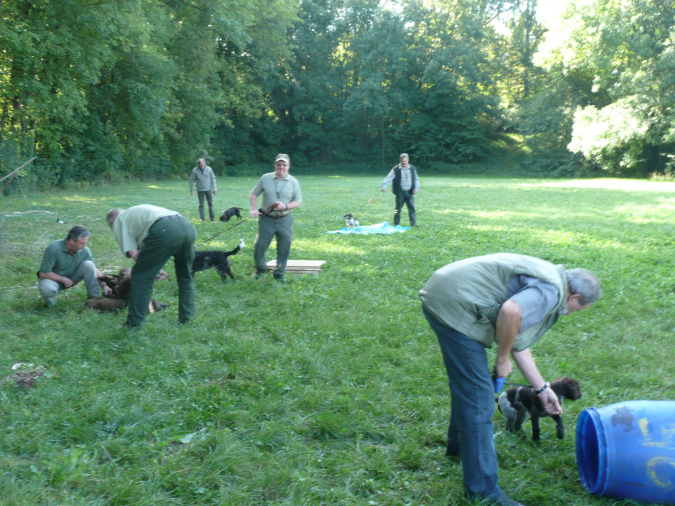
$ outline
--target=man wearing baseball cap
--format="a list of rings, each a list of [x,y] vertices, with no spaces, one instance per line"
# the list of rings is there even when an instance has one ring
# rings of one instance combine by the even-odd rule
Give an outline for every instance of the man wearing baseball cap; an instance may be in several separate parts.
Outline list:
[[[249,197],[252,218],[258,217],[258,232],[255,242],[254,253],[255,269],[251,277],[258,279],[266,270],[265,256],[273,238],[276,236],[277,244],[277,266],[273,273],[275,279],[283,282],[293,237],[293,223],[292,210],[301,206],[302,199],[300,186],[298,181],[288,174],[290,166],[290,157],[286,154],[278,154],[275,158],[274,166],[275,170],[271,173],[264,174],[252,190]],[[263,194],[262,206],[258,207],[258,197]]]

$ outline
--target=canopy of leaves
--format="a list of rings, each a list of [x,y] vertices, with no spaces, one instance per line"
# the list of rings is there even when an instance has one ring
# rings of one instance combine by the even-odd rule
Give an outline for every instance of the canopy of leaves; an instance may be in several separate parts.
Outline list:
[[[0,148],[4,169],[36,153],[42,184],[183,175],[203,156],[218,174],[257,172],[278,151],[291,153],[295,167],[380,171],[391,166],[405,150],[417,166],[432,171],[457,170],[462,164],[502,157],[496,137],[517,132],[524,143],[522,167],[540,175],[565,175],[597,168],[630,175],[673,171],[675,152],[675,57],[673,48],[675,7],[670,2],[639,0],[575,0],[549,31],[539,22],[537,0],[402,0],[398,3],[375,0],[249,0],[126,0],[86,2],[82,0],[2,0],[0,8]]]

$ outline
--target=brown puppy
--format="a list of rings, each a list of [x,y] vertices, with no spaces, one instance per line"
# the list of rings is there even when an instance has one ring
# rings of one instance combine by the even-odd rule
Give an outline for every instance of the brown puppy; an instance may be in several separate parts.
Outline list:
[[[85,301],[85,306],[100,312],[117,312],[128,306],[128,300],[119,298],[109,297],[94,297]],[[167,306],[167,304],[151,299],[149,306],[149,313],[153,313],[164,310]]]
[[[113,297],[96,297],[89,299],[85,302],[85,306],[96,310],[100,312],[117,312],[127,306],[129,297],[131,277],[131,269],[127,267],[121,269],[119,275],[102,275],[99,279],[103,281],[113,290]],[[165,309],[167,304],[151,299],[149,306],[149,313],[154,313]]]
[[[562,419],[559,415],[549,415],[545,410],[539,397],[531,387],[516,387],[504,391],[496,400],[499,410],[506,419],[507,429],[511,432],[517,432],[529,413],[532,421],[533,440],[537,442],[540,438],[539,418],[549,416],[556,422],[557,426],[556,436],[560,439],[564,439],[564,429]],[[556,394],[560,402],[564,399],[577,400],[582,396],[578,382],[568,377],[561,377],[550,383],[550,387]]]

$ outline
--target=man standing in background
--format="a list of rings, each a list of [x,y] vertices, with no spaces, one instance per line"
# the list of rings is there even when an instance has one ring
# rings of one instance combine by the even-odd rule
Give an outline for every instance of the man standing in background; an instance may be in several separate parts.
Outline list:
[[[194,195],[194,185],[196,181],[199,203],[199,209],[200,221],[205,220],[204,205],[204,201],[206,197],[208,203],[210,220],[215,222],[215,217],[213,207],[212,195],[215,195],[217,191],[216,183],[216,179],[212,169],[205,164],[205,160],[202,158],[198,160],[198,166],[193,169],[189,178],[190,190],[191,195]]]
[[[415,167],[409,164],[409,155],[403,152],[400,156],[400,163],[392,169],[382,183],[381,190],[382,192],[386,191],[388,184],[393,181],[392,189],[395,196],[395,205],[394,226],[400,224],[401,211],[404,204],[406,205],[408,210],[410,223],[411,227],[417,227],[416,220],[416,210],[414,202],[414,195],[418,193],[420,186],[420,182]]]

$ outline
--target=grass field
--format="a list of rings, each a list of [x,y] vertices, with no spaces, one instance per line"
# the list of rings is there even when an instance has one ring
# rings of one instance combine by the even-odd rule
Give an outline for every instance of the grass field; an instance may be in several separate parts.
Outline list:
[[[392,220],[393,195],[377,199],[381,177],[300,177],[305,204],[295,214],[295,238],[291,259],[327,260],[324,273],[293,277],[283,285],[266,276],[256,282],[250,278],[256,223],[251,219],[198,249],[233,249],[241,236],[248,246],[232,260],[237,283],[223,284],[214,270],[196,274],[197,319],[186,327],[176,323],[177,295],[167,282],[156,284],[154,298],[169,303],[168,311],[150,316],[140,333],[127,333],[120,328],[124,315],[100,315],[82,310],[86,291],[80,286],[58,297],[56,306],[46,310],[38,298],[35,275],[44,247],[79,222],[91,230],[89,245],[100,269],[114,270],[132,264],[121,255],[103,217],[109,208],[149,203],[177,210],[195,222],[199,244],[230,225],[198,222],[196,198],[189,195],[187,182],[140,183],[67,192],[14,194],[0,200],[1,317],[0,352],[0,505],[338,504],[343,505],[464,505],[459,459],[443,456],[450,401],[447,380],[435,336],[424,320],[416,293],[436,269],[461,258],[502,251],[534,255],[569,267],[585,267],[599,274],[604,295],[592,309],[562,319],[531,349],[546,379],[567,375],[581,381],[583,398],[564,405],[567,436],[562,442],[555,438],[555,423],[543,419],[541,446],[531,443],[529,421],[518,435],[507,434],[499,412],[494,417],[502,489],[528,506],[634,504],[589,495],[580,483],[575,454],[575,422],[582,409],[629,400],[675,400],[674,320],[675,183],[617,180],[549,180],[422,177],[423,187],[417,199],[419,229],[389,236],[352,236],[325,234],[343,226],[342,216],[376,197],[356,214],[363,225]],[[216,210],[236,205],[246,209],[255,178],[220,178]],[[13,363],[31,363],[45,371],[33,388],[21,388],[11,379]],[[525,381],[515,372],[509,380]]]

